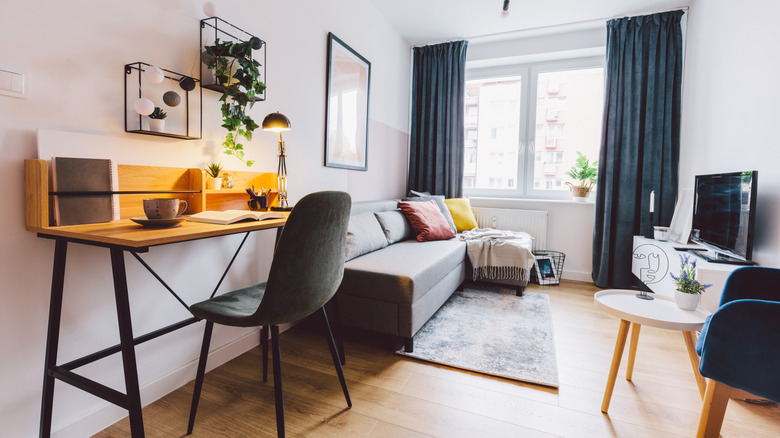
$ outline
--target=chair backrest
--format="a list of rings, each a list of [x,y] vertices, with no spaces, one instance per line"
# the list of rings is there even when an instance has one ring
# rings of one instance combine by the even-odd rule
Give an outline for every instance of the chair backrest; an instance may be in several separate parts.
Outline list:
[[[289,216],[277,244],[262,302],[252,318],[258,325],[275,325],[297,321],[318,310],[334,296],[341,282],[344,269],[347,228],[351,206],[351,196],[344,192],[324,191],[310,194],[298,201]]]

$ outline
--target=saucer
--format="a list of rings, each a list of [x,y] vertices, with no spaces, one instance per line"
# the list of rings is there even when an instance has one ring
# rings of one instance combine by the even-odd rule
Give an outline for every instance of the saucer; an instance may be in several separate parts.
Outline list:
[[[142,216],[130,218],[130,220],[139,224],[145,227],[154,228],[163,228],[180,226],[180,223],[186,220],[188,218],[185,216],[179,216],[174,218],[168,219],[149,219],[143,215]]]

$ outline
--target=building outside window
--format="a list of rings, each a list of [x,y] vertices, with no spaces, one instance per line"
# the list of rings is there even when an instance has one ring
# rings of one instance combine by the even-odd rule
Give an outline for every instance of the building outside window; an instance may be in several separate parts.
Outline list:
[[[488,69],[471,69],[467,71],[466,94],[467,121],[466,126],[466,166],[464,180],[464,192],[470,196],[555,198],[569,198],[566,173],[574,163],[578,151],[583,153],[592,161],[598,159],[601,133],[601,118],[603,107],[604,58],[581,58],[568,60]]]

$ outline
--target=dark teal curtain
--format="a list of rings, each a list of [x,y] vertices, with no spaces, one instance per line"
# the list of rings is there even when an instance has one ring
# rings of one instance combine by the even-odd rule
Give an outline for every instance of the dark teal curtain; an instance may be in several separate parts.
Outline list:
[[[462,197],[464,166],[464,125],[465,69],[467,41],[452,42],[413,48],[413,71],[408,190],[412,190],[450,197]]]
[[[637,284],[631,272],[632,250],[632,236],[637,235],[651,236],[653,225],[669,226],[673,214],[678,188],[678,176],[682,67],[683,62],[681,20],[683,10],[663,13],[611,20],[607,24],[607,65],[601,151],[599,157],[599,175],[596,198],[592,277],[596,285],[603,288],[625,288]],[[652,223],[649,208],[651,190],[655,192],[655,211]]]

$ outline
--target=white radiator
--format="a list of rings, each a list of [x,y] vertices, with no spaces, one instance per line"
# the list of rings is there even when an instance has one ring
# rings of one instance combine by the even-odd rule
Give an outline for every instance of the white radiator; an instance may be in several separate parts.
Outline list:
[[[492,228],[511,231],[522,231],[528,233],[534,238],[533,245],[533,250],[539,250],[546,249],[548,211],[540,211],[491,208],[482,208],[476,207],[472,209],[474,213],[478,224],[480,228]]]

